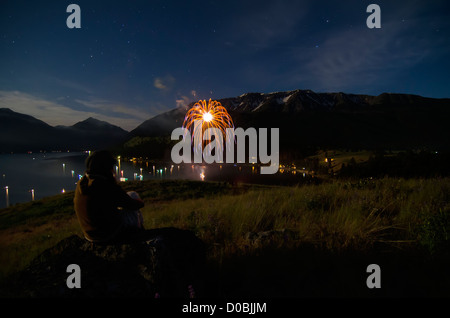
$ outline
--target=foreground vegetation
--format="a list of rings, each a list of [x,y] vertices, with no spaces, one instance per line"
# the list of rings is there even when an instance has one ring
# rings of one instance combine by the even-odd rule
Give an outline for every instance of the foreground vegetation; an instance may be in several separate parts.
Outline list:
[[[340,180],[328,181],[318,185],[302,185],[291,187],[283,187],[185,181],[155,181],[129,182],[122,184],[125,189],[138,191],[146,203],[142,210],[146,228],[154,228],[171,226],[191,230],[207,244],[209,261],[220,279],[229,279],[225,271],[238,271],[235,267],[246,266],[248,271],[266,275],[267,267],[258,272],[253,270],[262,264],[258,255],[269,254],[271,259],[267,266],[278,268],[277,260],[293,261],[291,265],[284,263],[280,270],[295,271],[299,269],[298,264],[305,264],[304,257],[297,252],[306,245],[341,256],[351,252],[384,251],[410,251],[421,257],[448,257],[450,244],[450,178],[415,179],[383,178],[382,179]],[[73,208],[73,193],[66,193],[36,201],[17,205],[0,211],[0,279],[4,279],[13,273],[25,268],[33,258],[62,239],[74,234],[82,235]],[[259,281],[255,275],[252,285]]]

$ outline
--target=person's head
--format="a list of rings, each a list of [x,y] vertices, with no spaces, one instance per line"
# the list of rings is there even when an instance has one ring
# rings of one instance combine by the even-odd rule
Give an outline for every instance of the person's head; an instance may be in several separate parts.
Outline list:
[[[85,161],[86,167],[86,173],[95,175],[112,176],[113,174],[113,169],[116,162],[115,158],[111,154],[109,151],[103,150],[93,152]]]

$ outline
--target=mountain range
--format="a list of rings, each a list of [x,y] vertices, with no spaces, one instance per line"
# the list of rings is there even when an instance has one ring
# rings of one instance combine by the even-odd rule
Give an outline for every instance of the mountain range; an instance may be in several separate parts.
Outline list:
[[[128,132],[119,127],[113,125],[93,118],[89,118],[72,126],[51,126],[44,122],[28,115],[15,112],[7,108],[0,108],[0,152],[17,152],[47,150],[86,150],[107,147],[125,141]]]
[[[280,131],[280,148],[282,152],[296,153],[299,149],[322,148],[373,149],[413,149],[449,150],[450,128],[448,121],[450,113],[450,99],[446,98],[442,99],[428,98],[416,95],[385,93],[375,96],[358,94],[334,93],[317,93],[310,90],[296,90],[292,91],[268,93],[248,93],[241,96],[217,100],[228,110],[233,119],[235,127],[241,127],[245,129],[249,127],[264,128],[278,127]],[[147,120],[133,130],[128,132],[116,126],[90,118],[69,127],[59,126],[53,127],[28,115],[16,113],[8,109],[0,109],[0,151],[14,151],[58,148],[63,149],[92,149],[122,144],[136,137],[157,138],[170,136],[173,129],[182,125],[187,110],[195,104],[193,102],[185,107],[175,108]]]
[[[249,93],[236,97],[217,100],[228,110],[233,119],[235,127],[280,128],[280,150],[286,154],[304,153],[316,148],[377,149],[410,149],[449,150],[450,128],[448,121],[450,117],[450,99],[437,99],[408,94],[383,93],[377,96],[339,93],[316,93],[310,90],[295,90],[286,92],[264,93]],[[182,125],[186,111],[195,104],[191,103],[187,107],[174,109],[147,120],[130,132],[129,137],[138,136],[154,137],[159,136],[169,136],[173,129]]]

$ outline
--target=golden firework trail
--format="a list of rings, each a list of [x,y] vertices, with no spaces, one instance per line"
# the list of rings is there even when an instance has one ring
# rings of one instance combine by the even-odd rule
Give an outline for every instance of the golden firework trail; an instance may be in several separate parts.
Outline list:
[[[234,125],[231,117],[221,103],[217,101],[209,99],[209,101],[204,100],[200,100],[196,103],[187,112],[183,123],[183,127],[190,131],[194,149],[194,151],[198,151],[202,152],[206,142],[212,138],[211,130],[207,128],[212,128],[220,130],[224,138],[234,138]],[[223,149],[223,139],[221,140],[216,140],[216,144],[219,146],[218,149]],[[197,144],[193,142],[197,140]]]

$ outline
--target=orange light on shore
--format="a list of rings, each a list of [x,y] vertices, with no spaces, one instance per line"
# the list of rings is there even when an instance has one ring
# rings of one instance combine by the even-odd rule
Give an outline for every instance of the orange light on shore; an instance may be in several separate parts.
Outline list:
[[[7,186],[5,186],[6,198],[6,207],[9,207],[9,187]]]

